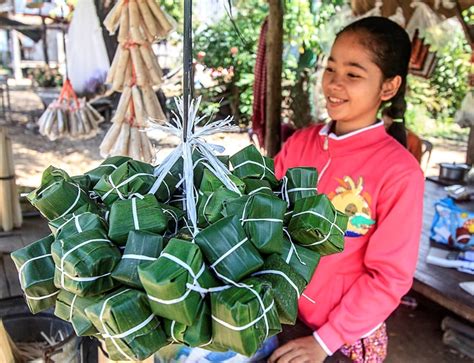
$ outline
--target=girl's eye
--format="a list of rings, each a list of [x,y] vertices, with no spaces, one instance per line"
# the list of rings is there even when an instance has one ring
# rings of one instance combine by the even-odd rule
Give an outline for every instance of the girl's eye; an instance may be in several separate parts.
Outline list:
[[[359,78],[361,77],[357,75],[352,73],[348,73],[348,77],[351,78]]]
[[[334,69],[330,67],[326,67],[326,70],[325,68],[326,72],[330,72],[330,73],[334,72]]]

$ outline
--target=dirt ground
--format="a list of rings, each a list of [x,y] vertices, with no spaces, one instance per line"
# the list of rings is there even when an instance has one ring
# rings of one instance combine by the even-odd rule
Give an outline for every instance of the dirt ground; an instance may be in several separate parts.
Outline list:
[[[12,137],[18,184],[24,186],[39,186],[42,171],[50,165],[65,169],[71,175],[80,174],[98,165],[102,159],[98,151],[98,147],[109,125],[101,124],[101,131],[96,137],[86,140],[63,140],[51,141],[39,135],[35,120],[41,113],[42,105],[38,96],[28,89],[15,88],[11,90],[12,111],[8,120],[0,116],[0,125],[7,125]],[[442,344],[442,334],[440,323],[443,317],[449,314],[446,310],[415,295],[419,302],[418,307],[414,310],[402,306],[389,318],[388,327],[390,339],[388,363],[418,362],[422,363],[435,362],[471,362],[473,361]],[[438,175],[437,163],[448,161],[464,162],[467,145],[454,142],[432,140],[434,147],[428,166],[425,159],[422,165],[426,170],[426,175]],[[226,153],[232,154],[249,143],[249,139],[246,133],[217,134],[208,141],[226,146]],[[158,160],[162,159],[177,142],[156,131],[152,136],[154,144],[158,151]]]

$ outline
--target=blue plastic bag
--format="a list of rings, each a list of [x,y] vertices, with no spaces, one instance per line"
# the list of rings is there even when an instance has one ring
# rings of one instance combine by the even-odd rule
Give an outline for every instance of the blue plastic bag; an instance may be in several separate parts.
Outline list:
[[[454,201],[450,198],[445,198],[435,203],[435,213],[430,232],[430,238],[436,242],[440,243],[462,250],[474,250],[474,212],[464,210],[454,203]]]

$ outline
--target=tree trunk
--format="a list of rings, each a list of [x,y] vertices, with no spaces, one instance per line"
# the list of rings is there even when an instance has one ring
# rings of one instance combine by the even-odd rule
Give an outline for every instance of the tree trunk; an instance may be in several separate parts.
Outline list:
[[[283,8],[281,0],[268,0],[269,6],[268,29],[266,37],[267,80],[266,102],[265,141],[266,152],[267,156],[272,157],[276,155],[280,149],[281,145],[281,114],[282,88],[281,84],[282,78],[283,33]]]

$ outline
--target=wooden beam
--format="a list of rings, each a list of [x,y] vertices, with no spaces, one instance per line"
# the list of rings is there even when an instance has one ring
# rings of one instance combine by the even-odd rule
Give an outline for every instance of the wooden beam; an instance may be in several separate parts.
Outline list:
[[[268,0],[269,5],[268,28],[266,37],[267,87],[266,94],[265,147],[267,156],[272,157],[276,155],[281,147],[281,124],[282,80],[283,35],[283,5],[281,0]]]

